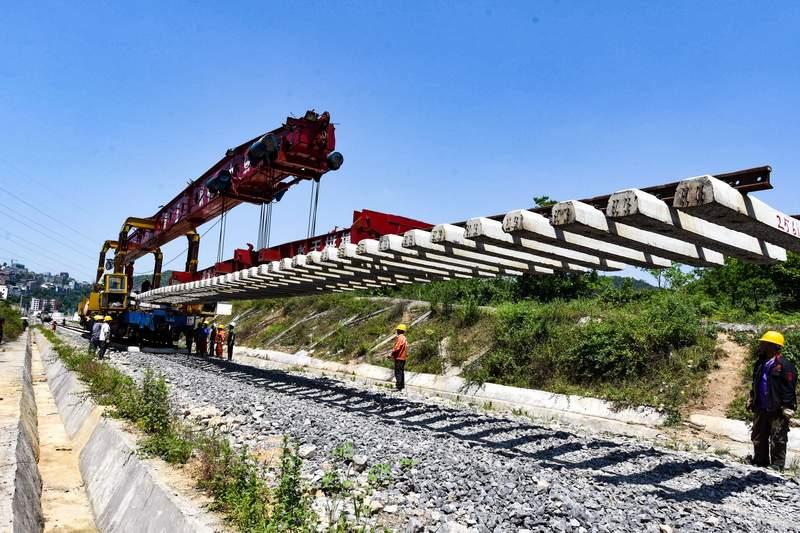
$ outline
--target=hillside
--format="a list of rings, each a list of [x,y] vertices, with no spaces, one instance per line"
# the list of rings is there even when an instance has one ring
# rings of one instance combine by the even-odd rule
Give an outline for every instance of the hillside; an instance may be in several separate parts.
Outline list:
[[[132,290],[136,291],[140,291],[142,283],[146,280],[151,280],[153,274],[143,274],[141,275],[134,275],[132,283],[133,283]],[[173,272],[172,270],[169,270],[162,272],[162,286],[167,284]]]
[[[410,370],[438,374],[461,375],[474,382],[489,382],[604,398],[625,404],[650,405],[671,413],[677,419],[682,409],[702,395],[705,377],[717,357],[714,333],[703,328],[698,304],[667,291],[647,290],[619,300],[620,290],[604,296],[542,303],[530,300],[500,303],[494,306],[479,306],[472,302],[460,303],[337,294],[235,303],[232,318],[236,320],[239,345],[293,352],[303,350],[316,357],[340,361],[355,361],[387,366],[393,331],[397,323],[409,324],[410,357],[406,367]]]

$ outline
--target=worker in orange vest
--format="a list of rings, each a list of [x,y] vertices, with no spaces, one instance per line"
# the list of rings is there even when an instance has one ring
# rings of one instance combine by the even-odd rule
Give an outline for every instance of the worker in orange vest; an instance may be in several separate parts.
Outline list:
[[[225,334],[224,325],[220,324],[217,329],[217,332],[215,338],[215,350],[217,358],[222,358],[225,345]]]
[[[408,342],[406,336],[407,328],[405,324],[399,324],[396,329],[397,333],[397,337],[392,349],[391,356],[394,361],[394,368],[396,385],[397,391],[403,391],[405,384],[404,368],[408,353]]]

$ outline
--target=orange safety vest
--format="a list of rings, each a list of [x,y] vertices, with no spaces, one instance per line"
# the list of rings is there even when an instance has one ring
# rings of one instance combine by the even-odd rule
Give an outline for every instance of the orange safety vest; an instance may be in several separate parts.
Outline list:
[[[216,355],[220,357],[223,355],[223,347],[225,343],[225,333],[223,330],[219,330],[216,334],[215,345],[216,350]]]
[[[392,358],[399,360],[406,360],[408,353],[408,343],[405,334],[398,334],[396,340],[392,349]]]

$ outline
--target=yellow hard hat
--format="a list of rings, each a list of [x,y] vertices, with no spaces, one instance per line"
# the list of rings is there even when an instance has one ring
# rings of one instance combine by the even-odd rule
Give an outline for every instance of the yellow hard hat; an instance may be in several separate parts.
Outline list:
[[[398,331],[406,332],[407,330],[407,326],[404,324],[399,324],[396,329]]]
[[[103,316],[101,315],[95,315],[92,320],[99,321],[103,319]]]
[[[783,347],[785,343],[784,335],[779,332],[772,330],[765,332],[759,340],[762,342],[767,342]]]
[[[111,321],[112,321],[112,317],[107,315],[104,317],[104,321],[108,322]]]

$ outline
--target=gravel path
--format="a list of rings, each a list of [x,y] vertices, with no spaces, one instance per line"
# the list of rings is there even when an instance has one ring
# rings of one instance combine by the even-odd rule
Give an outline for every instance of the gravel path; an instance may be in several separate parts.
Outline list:
[[[332,450],[342,442],[352,441],[357,458],[368,466],[380,463],[393,464],[392,482],[371,495],[372,505],[383,524],[404,531],[539,531],[543,532],[798,531],[798,483],[761,470],[706,455],[660,449],[631,439],[595,436],[557,426],[543,426],[518,417],[503,417],[442,401],[411,400],[386,389],[187,356],[113,352],[111,361],[127,373],[138,377],[145,367],[154,367],[167,376],[178,411],[194,419],[203,418],[229,432],[233,440],[257,448],[274,446],[276,436],[286,434],[300,442],[306,476],[316,482],[330,465]],[[401,458],[413,458],[418,464],[404,472],[398,465]]]

